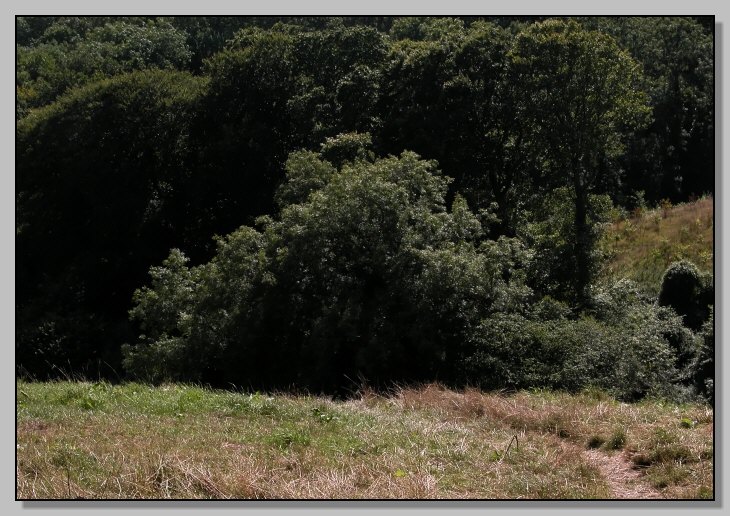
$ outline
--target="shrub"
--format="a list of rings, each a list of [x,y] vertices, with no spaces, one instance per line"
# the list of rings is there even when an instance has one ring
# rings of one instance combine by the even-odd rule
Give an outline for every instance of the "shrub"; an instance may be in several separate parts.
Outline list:
[[[714,403],[714,382],[715,366],[714,362],[715,350],[714,323],[714,311],[711,306],[710,311],[710,316],[703,326],[697,337],[697,353],[689,367],[689,372],[688,376],[697,392],[704,396],[710,403]]]
[[[292,153],[287,165],[287,181],[280,190],[281,209],[277,216],[259,218],[260,231],[245,227],[218,241],[218,250],[211,262],[190,268],[182,254],[174,250],[161,267],[151,268],[152,284],[137,291],[131,313],[144,331],[135,346],[126,347],[126,368],[135,375],[226,383],[268,388],[298,386],[320,391],[346,390],[354,379],[363,378],[379,386],[396,381],[459,380],[459,364],[470,351],[466,334],[487,316],[519,310],[529,296],[521,270],[525,257],[521,244],[513,239],[486,240],[482,224],[463,199],[456,197],[449,211],[444,200],[449,179],[441,176],[433,163],[407,152],[398,157],[368,160],[366,155],[355,153],[337,169],[312,152]],[[344,143],[366,141],[349,135]],[[324,150],[329,150],[338,140],[330,140]]]
[[[256,285],[265,282],[264,271],[267,261],[261,250],[263,242],[262,234],[251,228],[243,227],[224,238],[217,238],[217,255],[207,264],[189,268],[187,258],[179,250],[173,249],[162,265],[151,269],[152,285],[135,291],[134,298],[135,307],[130,311],[131,318],[138,321],[143,332],[137,346],[124,346],[124,367],[136,377],[151,381],[173,380],[219,382],[231,326],[249,304]]]
[[[523,313],[496,313],[485,319],[468,334],[470,353],[465,356],[463,373],[467,380],[486,389],[543,387],[576,391],[588,388],[601,389],[623,400],[636,400],[649,395],[676,397],[683,395],[677,383],[682,380],[672,340],[677,332],[682,338],[682,346],[691,342],[691,333],[682,327],[679,319],[668,310],[654,306],[631,282],[624,281],[594,292],[592,311],[576,318],[566,306],[547,297]]]
[[[548,385],[553,368],[543,349],[543,343],[535,333],[538,329],[523,315],[511,313],[504,314],[500,313],[484,320],[469,334],[470,351],[463,360],[462,374],[471,383],[488,390],[506,388],[517,389],[528,387],[543,387]]]
[[[609,388],[625,399],[637,399],[649,394],[663,396],[681,396],[677,384],[682,378],[681,368],[692,353],[688,350],[691,334],[682,327],[681,320],[670,311],[655,305],[649,297],[645,296],[635,284],[627,280],[621,280],[611,285],[594,290],[592,315],[610,328],[610,337],[606,341],[607,346],[613,349],[614,357],[612,363],[606,363],[606,371],[614,371],[603,378],[614,382],[614,386]]]
[[[663,306],[669,306],[678,314],[683,317],[686,325],[693,330],[699,330],[709,313],[708,304],[712,304],[713,290],[710,280],[703,276],[692,262],[684,260],[670,264],[663,276],[657,303]]]

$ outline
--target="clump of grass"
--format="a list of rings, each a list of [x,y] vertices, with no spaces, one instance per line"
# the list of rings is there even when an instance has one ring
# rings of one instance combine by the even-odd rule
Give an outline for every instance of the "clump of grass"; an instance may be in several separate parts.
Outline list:
[[[645,468],[651,466],[652,462],[651,458],[647,454],[643,453],[637,453],[632,456],[632,461],[636,467]]]
[[[686,498],[708,499],[712,499],[714,495],[712,489],[706,486],[700,486],[695,492],[694,496],[689,496]]]
[[[692,428],[694,427],[696,423],[692,420],[688,418],[682,418],[680,421],[680,426],[683,428]]]
[[[671,444],[676,442],[676,437],[671,433],[664,428],[660,427],[655,429],[653,434],[652,443],[654,447]]]
[[[280,416],[282,409],[280,405],[276,403],[273,397],[263,395],[257,391],[256,393],[232,396],[225,400],[225,405],[229,414],[234,415],[271,416]]]
[[[571,436],[570,421],[565,414],[558,412],[550,412],[541,423],[540,428],[546,431],[553,433],[559,437],[566,438]]]
[[[697,460],[689,448],[685,446],[676,444],[668,444],[657,447],[650,453],[650,459],[652,463],[669,463],[674,462],[685,463]]]
[[[671,463],[662,463],[659,467],[655,468],[648,473],[647,476],[652,486],[660,489],[664,489],[671,485],[675,485],[680,483],[687,478],[688,472],[686,469],[678,467]]]
[[[612,450],[617,450],[622,448],[626,445],[627,439],[626,431],[622,428],[616,428],[613,432],[609,438],[605,443],[605,448]]]
[[[605,444],[606,440],[606,439],[601,436],[596,435],[592,435],[588,440],[586,444],[587,449],[592,449],[599,448]]]
[[[311,440],[309,433],[302,428],[288,427],[289,428],[277,429],[269,439],[269,442],[280,449],[288,449],[295,446],[307,446],[310,444]]]
[[[642,467],[648,467],[657,464],[670,464],[672,463],[683,464],[694,462],[701,460],[710,460],[706,454],[704,457],[695,455],[688,447],[676,444],[662,444],[647,452],[635,454],[632,459],[635,465]]]

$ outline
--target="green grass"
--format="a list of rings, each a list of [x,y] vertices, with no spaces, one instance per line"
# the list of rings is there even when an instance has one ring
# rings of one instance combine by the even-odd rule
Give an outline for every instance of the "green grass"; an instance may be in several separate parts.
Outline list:
[[[647,292],[657,295],[663,273],[672,262],[687,259],[695,263],[702,272],[711,273],[713,265],[713,197],[705,197],[694,202],[643,211],[628,219],[620,220],[612,224],[604,237],[602,245],[611,257],[603,273],[603,279],[608,280],[627,278],[639,283]]]
[[[586,443],[594,442],[599,458],[622,453],[627,467],[641,472],[641,482],[664,497],[712,498],[712,410],[705,406],[645,402],[628,406],[594,392],[579,395],[545,392],[523,392],[508,396],[471,390],[456,392],[434,385],[401,390],[389,397],[365,393],[358,399],[336,402],[321,397],[235,393],[182,385],[151,386],[132,383],[114,386],[104,383],[63,382],[37,383],[17,382],[18,498],[103,498],[107,499],[224,498],[356,498],[603,499],[617,496],[617,484],[595,460],[586,456]],[[617,442],[617,435],[622,439],[621,450],[610,444]]]

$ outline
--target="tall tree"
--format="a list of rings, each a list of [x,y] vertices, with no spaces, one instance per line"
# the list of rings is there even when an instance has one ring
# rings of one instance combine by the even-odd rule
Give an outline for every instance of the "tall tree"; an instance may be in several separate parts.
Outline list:
[[[528,140],[527,149],[530,159],[544,175],[544,184],[550,187],[569,186],[573,190],[575,202],[574,228],[576,245],[574,290],[577,300],[586,301],[588,284],[592,281],[591,251],[593,244],[588,217],[588,196],[618,173],[610,162],[624,153],[625,137],[634,129],[647,123],[650,114],[646,94],[637,87],[641,75],[640,66],[607,35],[585,30],[575,21],[548,20],[528,27],[518,35],[511,53],[512,77],[520,104],[517,111]]]
[[[583,25],[609,34],[638,61],[642,64],[645,78],[644,87],[649,95],[654,117],[652,123],[639,133],[632,143],[623,161],[628,172],[626,187],[630,190],[643,189],[651,202],[670,197],[673,201],[686,200],[688,195],[712,192],[714,184],[714,138],[713,113],[714,99],[713,38],[711,27],[703,26],[699,20],[685,17],[634,17],[600,18],[582,20]]]
[[[382,152],[394,153],[405,146],[429,158],[437,160],[446,173],[455,179],[453,190],[463,194],[474,207],[483,208],[496,200],[503,225],[492,227],[500,233],[509,233],[509,196],[513,180],[514,118],[510,103],[510,84],[506,79],[507,62],[506,56],[512,42],[509,32],[492,23],[478,21],[465,28],[463,20],[438,18],[402,18],[393,23],[389,58],[383,72],[384,77],[381,104],[383,129],[373,137]]]
[[[188,249],[192,230],[208,215],[195,210],[196,192],[190,187],[190,126],[206,81],[186,73],[155,70],[123,75],[75,89],[53,104],[33,111],[18,123],[16,138],[16,277],[16,361],[30,373],[41,376],[49,372],[50,363],[78,374],[94,373],[100,360],[118,369],[118,348],[129,332],[126,315],[133,287],[143,279],[149,263],[159,260],[173,243]]]

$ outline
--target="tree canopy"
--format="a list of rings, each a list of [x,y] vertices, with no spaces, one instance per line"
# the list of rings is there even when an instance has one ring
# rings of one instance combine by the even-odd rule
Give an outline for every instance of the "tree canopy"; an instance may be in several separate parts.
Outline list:
[[[569,186],[572,190],[574,206],[574,230],[575,297],[585,301],[588,286],[595,275],[595,267],[591,266],[590,252],[594,245],[588,221],[588,195],[615,181],[616,169],[609,163],[623,154],[628,131],[645,124],[650,114],[645,93],[639,89],[640,67],[626,51],[622,51],[611,37],[598,32],[586,31],[576,22],[548,20],[531,26],[519,34],[510,53],[512,80],[516,86],[519,99],[517,113],[529,146],[527,151],[536,171],[546,176],[545,184],[549,186]]]

